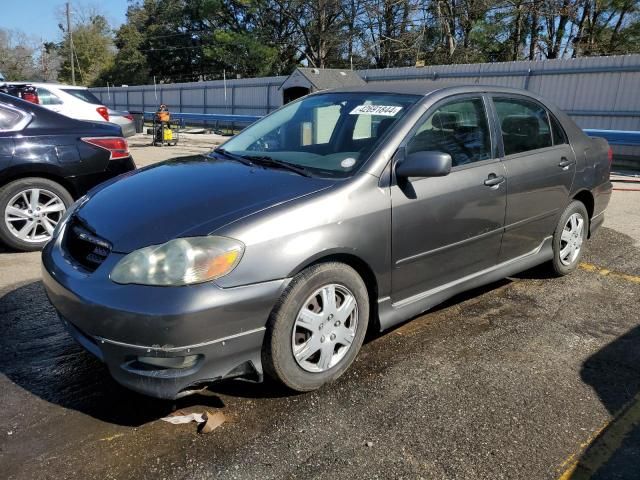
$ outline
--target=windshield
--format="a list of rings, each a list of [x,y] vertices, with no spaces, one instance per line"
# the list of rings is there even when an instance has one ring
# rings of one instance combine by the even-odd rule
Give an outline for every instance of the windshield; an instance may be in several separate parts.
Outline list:
[[[249,127],[223,145],[224,150],[231,154],[252,157],[266,157],[300,167],[315,174],[345,177],[356,171],[368,158],[392,126],[419,100],[421,96],[374,93],[328,93],[311,96],[286,106]]]

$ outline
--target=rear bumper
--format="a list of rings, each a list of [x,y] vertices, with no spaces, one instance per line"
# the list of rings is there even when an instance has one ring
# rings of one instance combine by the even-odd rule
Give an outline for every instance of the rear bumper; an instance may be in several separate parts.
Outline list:
[[[121,126],[122,133],[124,137],[130,137],[134,135],[135,135],[136,131],[134,122],[128,122],[130,123],[123,124],[119,124],[120,128]]]
[[[184,287],[153,287],[137,285],[119,285],[109,280],[108,275],[121,256],[113,252],[95,272],[88,274],[71,264],[60,247],[61,235],[46,246],[43,252],[42,278],[47,294],[67,329],[78,343],[105,363],[116,381],[135,391],[158,398],[174,399],[198,385],[225,378],[241,376],[256,380],[262,378],[261,352],[266,323],[271,310],[288,282],[284,279],[234,288],[222,288],[211,282]],[[157,359],[164,363],[158,367]]]
[[[602,225],[604,223],[605,211],[610,201],[613,189],[612,183],[608,180],[596,187],[592,192],[594,199],[594,210],[589,227],[589,237],[593,236]]]
[[[75,191],[76,197],[80,197],[86,193],[92,188],[119,175],[135,170],[136,166],[131,156],[122,159],[110,160],[107,165],[106,169],[100,172],[70,177],[66,177],[66,180],[71,183]]]
[[[592,217],[592,218],[589,225],[589,238],[591,238],[600,228],[603,225],[605,217],[605,212],[602,212],[596,216]]]

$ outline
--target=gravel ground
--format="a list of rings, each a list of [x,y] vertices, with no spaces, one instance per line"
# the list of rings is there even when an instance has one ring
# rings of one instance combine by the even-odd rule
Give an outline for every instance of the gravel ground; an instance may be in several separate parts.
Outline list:
[[[640,192],[615,192],[604,228],[588,244],[583,267],[567,278],[551,278],[545,269],[538,268],[457,297],[430,312],[388,332],[370,337],[350,371],[335,383],[311,394],[294,395],[270,383],[227,382],[213,386],[204,394],[166,403],[133,394],[113,382],[103,366],[73,342],[58,322],[39,281],[39,255],[0,251],[0,471],[5,479],[52,478],[197,478],[279,479],[341,477],[359,478],[500,479],[554,479],[576,465],[586,471],[594,462],[584,448],[615,427],[625,433],[616,448],[610,448],[597,478],[638,478],[640,428],[616,412],[633,409],[640,389],[640,240]],[[131,140],[133,155],[141,165],[169,156],[205,152],[215,140],[204,136],[184,147],[145,147],[142,135]],[[189,412],[222,411],[228,420],[211,434],[198,435],[194,424],[173,426],[158,419],[178,408]]]

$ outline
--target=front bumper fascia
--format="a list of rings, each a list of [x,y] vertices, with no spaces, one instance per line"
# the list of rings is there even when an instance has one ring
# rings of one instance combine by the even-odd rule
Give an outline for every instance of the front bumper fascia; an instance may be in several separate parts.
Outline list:
[[[105,363],[116,381],[133,390],[157,398],[174,399],[200,385],[224,378],[243,376],[254,380],[262,379],[261,352],[266,323],[273,306],[290,280],[284,279],[232,288],[222,288],[211,282],[183,287],[158,287],[135,285],[118,285],[108,279],[109,272],[122,255],[112,253],[94,273],[88,273],[77,267],[65,257],[60,245],[61,235],[43,249],[42,277],[47,294],[69,332],[78,343]],[[197,356],[196,363],[188,368],[156,368],[138,361],[139,357],[175,358]]]

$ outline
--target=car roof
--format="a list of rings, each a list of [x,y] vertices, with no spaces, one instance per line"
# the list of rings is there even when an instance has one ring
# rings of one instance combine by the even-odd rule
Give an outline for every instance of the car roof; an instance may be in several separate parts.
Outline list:
[[[507,87],[473,84],[458,84],[426,79],[415,79],[417,80],[394,81],[370,83],[360,86],[340,87],[330,90],[332,92],[365,92],[407,94],[425,96],[437,91],[445,91],[452,94],[463,93],[486,92],[490,92],[514,94],[522,94],[534,97],[536,96],[528,91],[520,89]]]
[[[10,82],[3,82],[9,85],[31,85],[36,87],[47,88],[60,88],[69,89],[86,90],[88,87],[80,86],[68,85],[60,83],[39,82],[21,81],[12,81]]]

